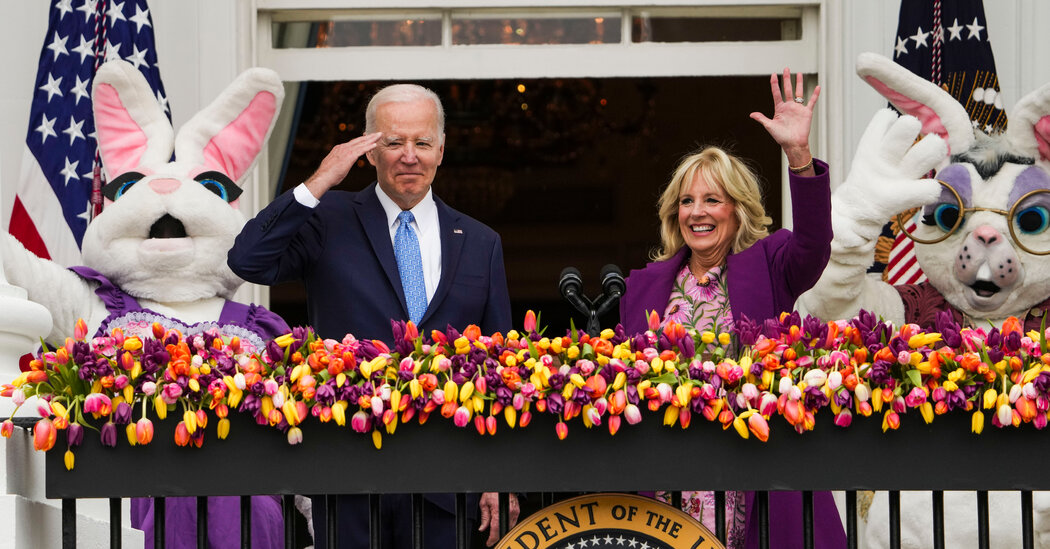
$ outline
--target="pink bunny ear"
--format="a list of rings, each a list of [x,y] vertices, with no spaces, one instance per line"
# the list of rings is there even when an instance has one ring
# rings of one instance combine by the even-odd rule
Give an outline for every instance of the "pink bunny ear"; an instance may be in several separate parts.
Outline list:
[[[1013,108],[1005,135],[1007,140],[1016,151],[1027,156],[1040,158],[1044,161],[1050,162],[1050,84],[1047,84],[1022,98]]]
[[[252,165],[266,140],[272,123],[276,118],[278,107],[275,96],[268,92],[259,92],[241,114],[210,140],[203,150],[204,163],[207,168],[217,170],[227,174],[235,181],[239,181]]]
[[[961,153],[970,148],[975,140],[969,117],[962,105],[940,87],[916,75],[905,68],[884,57],[871,53],[862,53],[857,60],[857,74],[903,113],[920,119],[923,134],[934,133],[944,138],[953,154]]]
[[[140,166],[167,163],[172,151],[173,133],[170,123],[157,102],[148,83],[139,71],[125,61],[112,61],[103,65],[96,75],[93,85],[92,99],[97,139],[103,164],[111,178]]]
[[[186,162],[203,170],[216,170],[224,173],[239,184],[256,160],[275,124],[284,93],[282,84],[277,74],[270,70],[257,68],[248,70],[240,76],[210,105],[195,116],[180,130],[175,143],[176,160],[181,163]]]

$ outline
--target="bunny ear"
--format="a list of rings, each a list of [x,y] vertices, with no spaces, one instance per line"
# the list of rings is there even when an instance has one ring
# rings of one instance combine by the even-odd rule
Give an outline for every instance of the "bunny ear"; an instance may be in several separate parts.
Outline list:
[[[1005,133],[1006,138],[1015,150],[1031,157],[1040,157],[1045,161],[1050,161],[1050,84],[1047,84],[1022,98],[1014,107],[1010,115],[1008,127]]]
[[[112,178],[138,167],[166,163],[170,160],[173,143],[173,130],[144,76],[130,64],[119,59],[102,64],[94,79],[92,97],[95,125],[99,150],[107,175]]]
[[[243,177],[253,165],[264,145],[276,121],[284,94],[283,84],[275,72],[267,69],[255,68],[242,73],[215,101],[195,116],[180,130],[175,142],[176,161],[198,166],[203,170],[215,170],[224,173],[240,185]]]
[[[953,97],[937,85],[918,76],[889,59],[873,53],[862,53],[857,60],[857,73],[901,112],[918,118],[922,124],[922,134],[938,134],[948,143],[950,152],[956,154],[966,151],[973,145],[975,138],[970,119],[963,106]]]

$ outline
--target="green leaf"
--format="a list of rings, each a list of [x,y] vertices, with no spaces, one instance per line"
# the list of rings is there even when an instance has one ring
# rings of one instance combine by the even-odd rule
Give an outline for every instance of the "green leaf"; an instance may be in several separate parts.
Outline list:
[[[649,381],[653,384],[666,383],[670,384],[679,381],[675,371],[666,371],[661,375],[657,377],[650,378]]]
[[[570,317],[570,327],[571,339],[574,344],[578,341],[578,335],[577,330],[574,323],[574,319]]]
[[[909,379],[915,387],[922,387],[921,375],[919,371],[915,369],[910,369],[905,372]]]

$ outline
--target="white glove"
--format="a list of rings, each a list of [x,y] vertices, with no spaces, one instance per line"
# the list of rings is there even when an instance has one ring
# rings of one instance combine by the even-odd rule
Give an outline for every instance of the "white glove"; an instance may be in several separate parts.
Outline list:
[[[919,179],[940,164],[949,155],[945,140],[935,134],[928,134],[916,143],[922,124],[913,116],[899,116],[888,107],[877,112],[862,136],[848,176],[832,195],[832,220],[835,243],[848,249],[875,242],[883,225],[899,212],[933,202],[939,195],[941,187],[934,179]]]

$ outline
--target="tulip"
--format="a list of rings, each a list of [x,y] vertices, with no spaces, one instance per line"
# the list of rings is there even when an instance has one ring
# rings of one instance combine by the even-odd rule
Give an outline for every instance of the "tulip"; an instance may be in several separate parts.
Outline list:
[[[9,419],[3,422],[0,426],[0,436],[6,438],[10,438],[13,433],[14,423]]]
[[[228,418],[223,417],[219,421],[217,425],[217,435],[219,439],[226,439],[229,433],[230,429],[230,422]],[[152,430],[149,435],[152,439]]]
[[[556,433],[559,439],[560,440],[564,440],[568,433],[568,426],[564,422],[560,421],[556,424]]]
[[[624,419],[630,424],[633,425],[639,423],[642,419],[642,415],[637,405],[633,404],[627,404],[623,412]]]
[[[1022,396],[1014,403],[1016,409],[1023,421],[1028,422],[1032,421],[1038,413],[1034,402],[1026,397]]]
[[[57,431],[49,418],[43,418],[38,420],[33,429],[34,445],[34,449],[46,451],[51,449],[55,444],[57,437]]]
[[[749,431],[747,425],[745,421],[742,417],[738,416],[731,420],[732,425],[736,431],[742,438],[747,439],[749,438]]]
[[[458,427],[465,427],[470,422],[472,414],[468,407],[460,405],[455,411],[453,417],[454,424]]]
[[[930,402],[924,401],[919,407],[920,412],[924,420],[928,424],[933,422],[934,416],[934,411],[932,406]]]
[[[299,427],[290,427],[287,433],[287,440],[290,445],[294,445],[302,443],[303,439],[303,433]]]
[[[660,325],[660,318],[658,314],[655,310],[651,310],[649,314],[647,320],[648,330],[652,332],[658,332]]]
[[[143,445],[149,444],[152,440],[154,433],[154,427],[151,421],[147,418],[143,417],[134,424],[136,441],[140,444]]]
[[[822,387],[827,379],[827,375],[823,370],[817,369],[812,369],[805,373],[803,380],[804,380],[808,387]]]
[[[757,437],[760,441],[764,442],[768,440],[769,434],[769,426],[765,418],[761,414],[753,413],[747,419],[749,431]]]
[[[980,410],[976,410],[972,417],[972,424],[971,428],[972,432],[976,434],[980,434],[983,430],[985,417],[983,412]]]
[[[111,410],[111,401],[106,395],[99,393],[91,393],[85,398],[83,406],[83,411],[89,413],[105,415],[108,415],[108,411],[104,413],[104,410]]]
[[[378,430],[372,430],[372,440],[374,445],[377,450],[382,448],[382,433]]]
[[[536,331],[536,326],[537,320],[536,315],[533,310],[528,310],[526,313],[523,325],[524,330],[527,334]]]
[[[847,427],[851,424],[852,420],[852,412],[847,408],[843,408],[839,413],[835,415],[834,420],[835,425],[842,427]]]
[[[74,338],[78,341],[83,341],[86,337],[88,328],[83,318],[78,318],[74,326]],[[73,467],[69,467],[70,470]]]
[[[997,418],[1000,424],[1004,426],[1011,424],[1012,422],[1013,413],[1012,410],[1008,404],[1003,404],[998,407],[997,413]]]
[[[900,424],[900,420],[899,416],[896,412],[891,409],[886,411],[883,421],[882,426],[883,431],[885,432],[890,429],[897,429]]]
[[[184,421],[181,421],[177,424],[174,436],[175,443],[179,446],[186,446],[190,441],[190,433]]]
[[[100,433],[100,441],[105,446],[114,447],[116,446],[117,438],[116,428],[115,424],[111,422],[107,422],[102,427]]]

